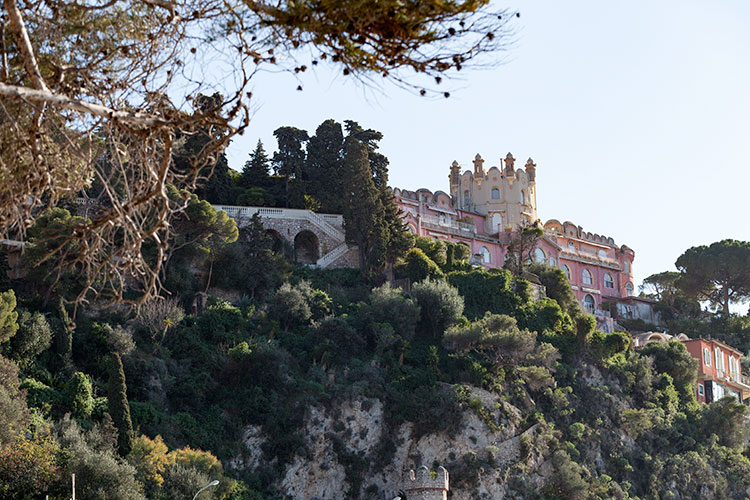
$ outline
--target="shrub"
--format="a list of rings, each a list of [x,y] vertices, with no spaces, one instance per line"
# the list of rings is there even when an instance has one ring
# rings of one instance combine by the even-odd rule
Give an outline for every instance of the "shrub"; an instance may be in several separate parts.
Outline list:
[[[16,306],[16,298],[13,290],[8,290],[8,291],[0,293],[0,345],[13,337],[18,329],[17,318],[18,320],[18,314],[15,310]]]
[[[0,445],[7,443],[14,439],[18,433],[25,430],[29,420],[29,413],[26,404],[26,392],[19,389],[18,369],[14,363],[0,356]]]
[[[680,395],[681,400],[685,403],[690,403],[695,401],[695,385],[697,374],[697,361],[690,354],[683,343],[675,341],[671,341],[666,343],[650,342],[639,351],[642,356],[650,356],[654,361],[654,366],[657,371],[668,374],[672,377],[674,384]]]
[[[164,499],[192,499],[196,492],[208,484],[212,480],[206,474],[193,468],[177,464],[173,464],[168,467],[164,476],[164,482],[161,489],[161,494]],[[201,500],[208,500],[216,498],[214,488],[209,488],[201,494]]]
[[[162,486],[164,482],[164,475],[168,467],[174,462],[172,457],[168,456],[168,449],[161,436],[157,435],[155,439],[151,440],[146,436],[142,435],[134,440],[133,448],[127,458],[128,462],[135,467],[137,479],[144,483],[147,487],[148,491],[152,493]]]
[[[75,372],[71,378],[66,384],[65,389],[68,399],[70,407],[75,417],[86,419],[91,417],[94,408],[93,387],[90,377],[81,372]]]
[[[41,313],[37,312],[32,313],[26,310],[21,310],[18,319],[18,329],[15,335],[10,339],[9,344],[10,357],[20,360],[32,359],[50,347],[52,340],[52,331],[49,324],[46,319]]]
[[[412,293],[420,309],[421,324],[426,333],[434,338],[440,337],[446,328],[457,322],[462,315],[464,307],[464,300],[459,294],[457,289],[442,281],[433,281],[429,278],[413,286]]]
[[[58,440],[62,448],[66,451],[62,465],[64,477],[70,477],[70,473],[75,473],[77,481],[77,498],[84,500],[145,500],[142,490],[142,485],[135,479],[136,469],[131,465],[126,463],[117,457],[110,443],[101,437],[101,430],[96,428],[85,434],[73,420],[66,418],[56,425]]]
[[[313,314],[309,304],[309,295],[307,292],[310,288],[308,283],[303,281],[299,285],[294,286],[289,283],[284,283],[275,293],[269,310],[271,317],[277,319],[287,331],[292,325],[304,323],[310,320]]]
[[[105,348],[103,355],[114,353],[124,356],[131,353],[135,348],[135,344],[132,334],[119,325],[113,327],[107,323],[102,324],[96,323],[92,327],[90,333],[90,337],[97,339],[100,344]]]
[[[418,248],[412,248],[407,253],[402,262],[396,267],[396,275],[400,278],[408,278],[412,283],[424,280],[428,278],[433,279],[438,279],[444,277],[443,273],[435,262],[426,255],[423,251]]]
[[[416,325],[420,317],[420,309],[414,300],[405,296],[400,289],[394,289],[387,283],[380,287],[373,289],[365,308],[361,313],[369,315],[369,319],[376,323],[386,323],[392,326],[393,331],[406,339],[411,339],[414,335]]]
[[[585,431],[585,425],[579,422],[575,422],[568,427],[568,432],[571,438],[576,440],[581,438]]]
[[[488,312],[499,314],[513,314],[523,303],[520,296],[513,289],[513,278],[510,272],[499,269],[489,272],[482,269],[476,269],[469,271],[458,271],[448,274],[448,282],[458,289],[459,294],[464,298],[466,305],[465,315],[471,320],[481,318]]]
[[[26,499],[39,498],[50,491],[59,474],[59,467],[57,463],[58,445],[50,436],[32,439],[20,439],[0,450],[0,498],[7,499]]]
[[[167,298],[156,298],[147,302],[142,305],[136,318],[136,324],[147,331],[150,335],[153,342],[159,344],[164,340],[168,330],[181,322],[184,317],[184,311],[180,305],[179,300],[175,297]]]
[[[447,262],[447,251],[449,243],[442,240],[424,237],[418,237],[415,239],[414,246],[421,251],[436,264],[441,267],[445,266]]]
[[[737,401],[734,397],[728,396],[703,407],[703,411],[701,417],[701,426],[704,437],[715,433],[719,439],[719,444],[732,448],[738,448],[744,445],[748,430],[745,424],[745,419],[747,411],[746,407]]]

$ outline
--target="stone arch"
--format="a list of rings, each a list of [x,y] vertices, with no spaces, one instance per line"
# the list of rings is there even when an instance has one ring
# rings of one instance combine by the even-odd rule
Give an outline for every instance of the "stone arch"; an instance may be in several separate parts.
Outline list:
[[[277,253],[283,252],[284,247],[284,239],[282,235],[276,230],[272,229],[266,229],[265,234],[271,238],[272,242],[272,250]]]
[[[315,264],[320,257],[320,245],[318,236],[310,230],[302,230],[294,237],[294,254],[296,262],[304,264]]]

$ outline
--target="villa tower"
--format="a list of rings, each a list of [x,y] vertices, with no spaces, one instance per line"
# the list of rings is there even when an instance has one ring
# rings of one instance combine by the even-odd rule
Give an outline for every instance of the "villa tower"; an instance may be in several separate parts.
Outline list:
[[[468,169],[461,174],[461,167],[455,160],[451,166],[450,181],[450,193],[455,208],[485,215],[485,231],[489,234],[501,233],[507,230],[516,230],[519,226],[534,223],[537,219],[536,194],[535,187],[536,165],[530,157],[523,169],[515,169],[515,158],[509,153],[500,162],[501,168],[494,166],[485,172],[484,161],[479,154],[475,155],[473,172]]]

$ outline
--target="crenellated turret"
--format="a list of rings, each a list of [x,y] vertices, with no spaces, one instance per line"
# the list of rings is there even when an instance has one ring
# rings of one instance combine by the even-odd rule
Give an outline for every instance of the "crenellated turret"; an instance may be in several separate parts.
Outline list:
[[[441,466],[435,473],[431,472],[426,466],[422,466],[417,471],[411,470],[405,474],[403,488],[406,493],[409,500],[446,500],[449,487],[449,476],[447,470]]]
[[[485,171],[483,158],[478,153],[473,160],[474,170],[467,170],[461,173],[458,162],[452,162],[450,177],[450,191],[453,207],[486,215],[485,230],[487,234],[492,234],[535,222],[537,218],[535,184],[536,166],[531,158],[526,162],[526,170],[515,171],[515,159],[509,152],[498,168],[494,166]]]

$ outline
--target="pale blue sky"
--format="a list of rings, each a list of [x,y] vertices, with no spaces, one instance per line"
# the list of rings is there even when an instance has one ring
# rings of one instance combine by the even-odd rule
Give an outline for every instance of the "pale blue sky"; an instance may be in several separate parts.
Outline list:
[[[652,273],[674,269],[674,261],[688,247],[727,238],[750,240],[750,224],[746,221],[750,198],[750,2],[746,0],[708,2],[696,1],[624,2],[531,0],[498,5],[520,10],[518,41],[495,69],[460,72],[450,99],[426,99],[390,86],[380,92],[364,89],[323,69],[300,80],[306,90],[296,93],[297,80],[287,74],[261,74],[254,87],[257,108],[250,128],[228,148],[230,166],[239,170],[259,137],[271,151],[277,146],[271,132],[281,125],[292,125],[312,131],[325,119],[353,119],[384,134],[381,150],[391,160],[391,185],[411,189],[422,187],[447,190],[448,165],[455,159],[468,168],[475,153],[480,153],[491,167],[510,150],[521,164],[530,156],[537,162],[537,208],[541,219],[570,220],[592,232],[612,236],[618,244],[627,244],[636,251],[635,271],[638,281]]]

